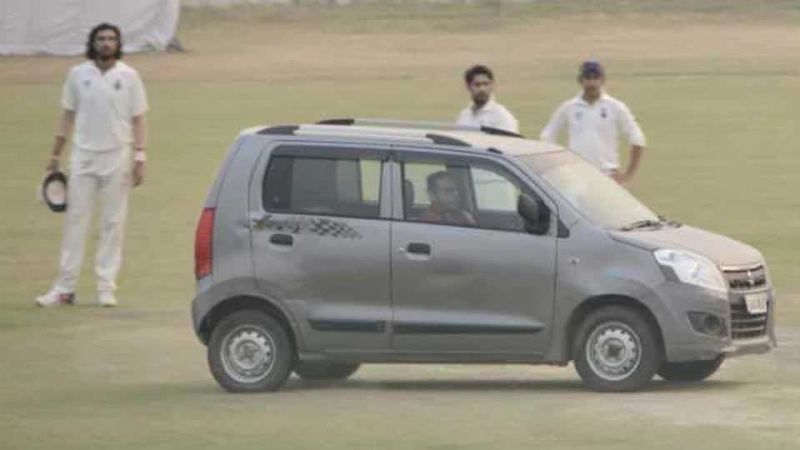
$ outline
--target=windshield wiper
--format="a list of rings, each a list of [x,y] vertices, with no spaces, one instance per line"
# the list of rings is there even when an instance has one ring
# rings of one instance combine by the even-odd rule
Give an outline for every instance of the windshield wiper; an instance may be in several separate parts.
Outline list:
[[[646,220],[642,220],[636,221],[628,225],[619,228],[620,231],[630,231],[638,229],[654,227],[661,227],[663,223],[661,220],[652,220],[648,219]]]

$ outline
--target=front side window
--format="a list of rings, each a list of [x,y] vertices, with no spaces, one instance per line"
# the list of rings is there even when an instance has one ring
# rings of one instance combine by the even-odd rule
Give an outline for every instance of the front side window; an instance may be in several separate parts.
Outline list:
[[[471,167],[471,173],[475,188],[475,195],[476,205],[479,210],[509,213],[516,212],[518,198],[521,192],[519,188],[515,184],[505,177],[493,171],[479,167]]]
[[[523,191],[518,180],[502,168],[480,161],[446,160],[436,160],[406,161],[402,163],[404,216],[407,221],[511,231],[525,231],[524,221],[517,212],[517,204],[520,195]]]
[[[311,157],[288,155],[276,155],[271,158],[263,184],[263,203],[266,210],[273,212],[343,216],[362,218],[379,218],[379,206],[381,175],[381,161],[376,158],[361,158]]]

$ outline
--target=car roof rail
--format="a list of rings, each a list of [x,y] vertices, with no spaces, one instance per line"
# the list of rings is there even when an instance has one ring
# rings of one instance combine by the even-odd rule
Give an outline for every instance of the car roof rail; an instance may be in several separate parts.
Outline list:
[[[354,135],[349,132],[350,129],[337,129],[337,126],[314,124],[316,125],[285,125],[269,126],[258,129],[254,134],[263,135],[281,135],[285,136],[294,135],[341,135],[345,130],[349,131],[345,135]],[[413,129],[408,129],[402,134],[387,132],[390,130],[384,130],[378,135],[374,134],[368,127],[358,127],[367,130],[367,134],[362,136],[389,138],[395,138],[415,140],[425,140],[438,145],[446,145],[468,147],[470,146],[467,142],[453,137],[435,133],[422,134]]]
[[[449,136],[433,133],[428,133],[425,137],[431,140],[434,144],[441,145],[447,145],[456,146],[469,147],[470,145],[462,140],[454,138]]]
[[[299,125],[279,125],[277,126],[272,126],[261,129],[255,134],[264,135],[294,135],[295,131],[299,129]]]
[[[525,138],[522,134],[501,129],[493,127],[484,126],[480,126],[480,131],[486,134],[502,136],[521,138]]]
[[[511,137],[524,138],[521,134],[497,128],[484,126],[460,125],[446,122],[426,121],[410,121],[390,119],[348,118],[335,118],[318,121],[318,125],[355,126],[374,127],[386,127],[409,128],[427,129],[449,131],[468,131],[481,132],[486,134]]]

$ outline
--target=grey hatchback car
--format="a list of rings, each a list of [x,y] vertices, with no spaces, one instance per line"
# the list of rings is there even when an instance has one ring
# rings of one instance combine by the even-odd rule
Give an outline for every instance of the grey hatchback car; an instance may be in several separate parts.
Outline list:
[[[714,373],[728,356],[769,351],[774,345],[775,298],[763,256],[756,249],[723,236],[659,217],[625,190],[569,150],[492,129],[447,127],[386,120],[335,119],[308,125],[260,127],[244,131],[234,143],[208,195],[196,232],[196,294],[192,306],[193,327],[206,349],[211,372],[220,385],[230,391],[279,390],[293,371],[303,379],[344,379],[354,373],[362,363],[509,363],[566,365],[571,361],[587,387],[602,391],[627,391],[641,388],[657,374],[666,380],[701,381]]]

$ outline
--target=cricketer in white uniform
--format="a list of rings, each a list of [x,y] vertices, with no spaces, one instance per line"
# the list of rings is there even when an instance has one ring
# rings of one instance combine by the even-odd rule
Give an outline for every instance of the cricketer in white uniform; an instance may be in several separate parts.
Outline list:
[[[70,131],[74,128],[67,196],[67,207],[61,249],[59,274],[52,289],[46,294],[35,299],[39,306],[72,305],[82,262],[86,237],[91,220],[96,198],[100,200],[100,236],[95,265],[97,281],[98,303],[103,306],[116,306],[116,280],[121,264],[125,222],[130,188],[142,184],[146,157],[144,113],[149,109],[144,88],[137,71],[120,61],[122,43],[119,28],[109,24],[100,24],[91,31],[87,46],[87,61],[71,68],[64,84],[61,102],[63,112],[47,171],[57,170],[62,152]]]
[[[541,132],[540,139],[547,142],[556,143],[559,134],[564,127],[568,127],[568,148],[581,156],[620,183],[625,183],[631,180],[637,171],[646,142],[645,137],[633,114],[625,104],[604,92],[605,73],[603,66],[595,61],[588,61],[581,64],[578,80],[584,90],[577,96],[563,103],[555,112],[548,123]],[[628,166],[623,172],[620,168],[619,133],[624,134],[631,146],[631,155]]]
[[[494,77],[492,72],[488,67],[481,65],[476,65],[467,70],[464,75],[466,87],[471,97],[472,103],[460,112],[456,121],[456,125],[477,126],[485,126],[515,133],[519,133],[518,122],[510,111],[494,99]]]

